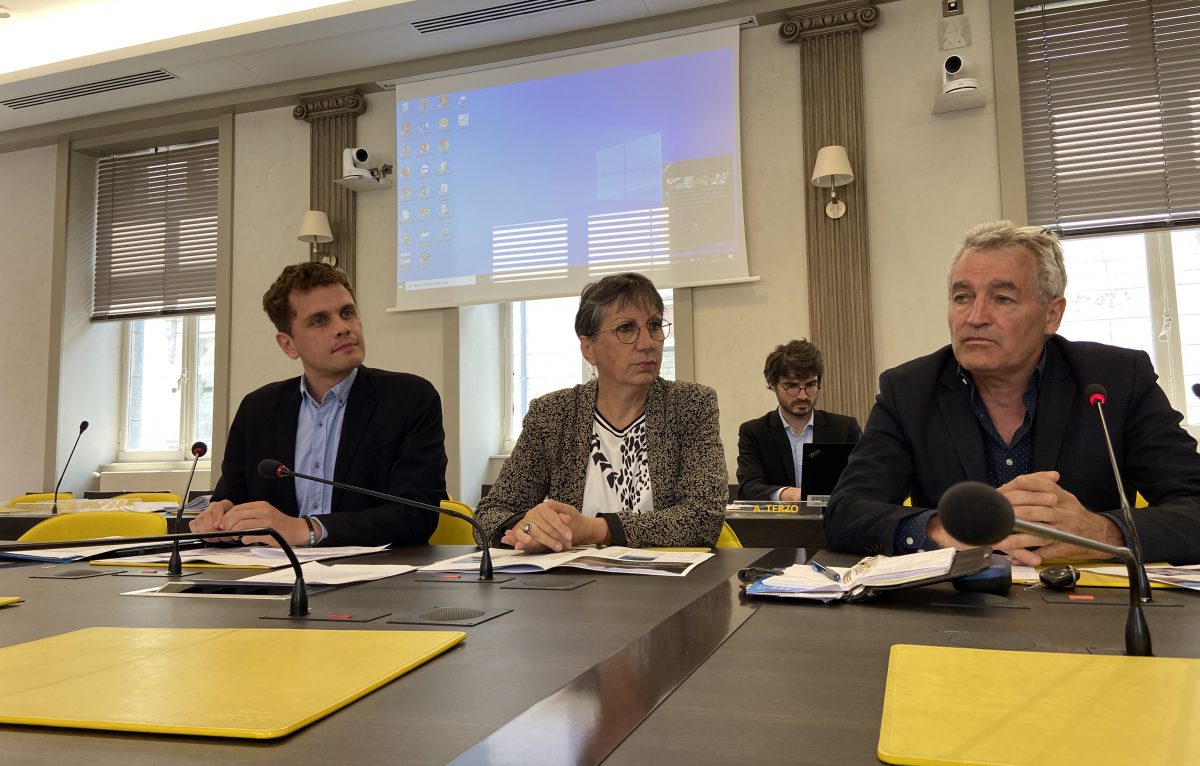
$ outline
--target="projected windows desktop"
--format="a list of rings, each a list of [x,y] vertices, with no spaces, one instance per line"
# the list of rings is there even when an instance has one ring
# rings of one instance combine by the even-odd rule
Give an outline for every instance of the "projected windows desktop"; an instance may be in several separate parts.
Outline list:
[[[576,294],[583,283],[612,272],[670,270],[660,287],[746,275],[738,158],[736,48],[716,48],[480,87],[409,96],[397,90],[397,193],[398,213],[397,306],[404,308]]]

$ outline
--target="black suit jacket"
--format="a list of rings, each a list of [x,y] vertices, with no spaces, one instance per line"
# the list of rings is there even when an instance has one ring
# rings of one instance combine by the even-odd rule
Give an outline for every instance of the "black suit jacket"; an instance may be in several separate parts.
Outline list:
[[[1108,388],[1105,412],[1126,493],[1132,501],[1136,489],[1151,505],[1133,512],[1146,561],[1200,562],[1200,461],[1196,441],[1179,426],[1182,416],[1170,407],[1145,352],[1086,342],[1072,342],[1053,335],[1046,344],[1046,365],[1041,379],[1033,428],[1033,470],[1058,470],[1061,485],[1091,511],[1112,512],[1120,506],[1097,413],[1082,394],[1085,386],[1096,382]],[[861,441],[855,449],[826,510],[823,529],[828,547],[853,552],[892,554],[896,528],[903,519],[923,509],[932,509],[948,487],[963,480],[988,481],[982,430],[970,403],[970,389],[949,346],[881,374],[880,389]],[[907,495],[912,497],[912,509],[900,505]]]
[[[428,381],[413,375],[360,367],[347,399],[333,478],[337,481],[437,505],[445,495],[446,460],[440,396]],[[213,494],[213,500],[229,499],[236,504],[264,500],[288,515],[298,516],[295,484],[302,479],[268,479],[258,476],[257,464],[268,457],[295,467],[296,435],[301,396],[299,377],[264,386],[243,398],[231,426],[222,464],[222,475]],[[319,517],[328,534],[322,545],[426,544],[437,524],[437,513],[383,503],[373,497],[333,488],[330,513]]]
[[[768,499],[781,487],[795,486],[796,477],[790,442],[776,408],[762,416],[743,423],[739,429],[739,448],[737,472],[738,498],[756,500]],[[819,410],[813,412],[813,443],[856,443],[862,435],[857,418]]]

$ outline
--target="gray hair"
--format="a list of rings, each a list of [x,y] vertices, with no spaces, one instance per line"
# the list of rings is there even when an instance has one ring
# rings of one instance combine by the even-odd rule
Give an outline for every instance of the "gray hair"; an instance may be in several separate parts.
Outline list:
[[[574,324],[576,335],[590,337],[601,330],[600,324],[609,306],[615,304],[619,306],[636,306],[650,313],[663,314],[664,305],[660,294],[652,282],[642,274],[628,272],[605,277],[584,287]]]
[[[950,265],[947,281],[949,287],[954,270],[962,257],[967,251],[1004,249],[1011,247],[1021,247],[1027,249],[1034,257],[1036,266],[1035,285],[1039,302],[1045,304],[1056,298],[1064,296],[1067,280],[1061,244],[1056,236],[1049,230],[1039,227],[1018,227],[1009,221],[995,221],[976,226],[966,232],[958,250]]]

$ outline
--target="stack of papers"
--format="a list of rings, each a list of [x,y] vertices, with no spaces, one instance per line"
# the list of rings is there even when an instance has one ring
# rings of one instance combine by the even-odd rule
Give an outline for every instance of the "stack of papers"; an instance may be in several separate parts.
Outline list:
[[[151,513],[165,511],[175,511],[179,508],[176,503],[156,501],[149,502],[131,498],[105,498],[103,499],[60,499],[57,504],[59,514],[76,512],[107,511],[119,510]],[[17,512],[49,516],[55,504],[52,500],[45,501],[23,502],[18,498],[11,508],[3,508],[3,512]]]
[[[1165,565],[1146,565],[1145,569],[1147,577],[1151,582],[1167,583],[1178,587],[1196,590],[1200,590],[1200,565],[1175,566]],[[1080,567],[1080,572],[1087,572],[1120,578],[1127,581],[1129,572],[1124,564],[1112,566],[1088,566]]]
[[[798,564],[787,567],[781,574],[762,579],[747,587],[748,594],[827,601],[837,600],[860,592],[868,587],[894,586],[920,582],[946,575],[952,567],[956,552],[953,547],[893,557],[877,556],[865,558],[852,567],[827,567],[840,577],[840,582],[806,564]]]
[[[30,549],[19,551],[0,552],[0,558],[41,562],[64,563],[79,561],[124,550],[137,552],[149,549],[159,549],[170,543],[133,543],[126,542],[113,542],[64,548]],[[102,538],[114,541],[122,538]],[[169,553],[163,559],[164,563],[169,557]]]
[[[657,551],[615,546],[600,549],[578,548],[562,552],[533,554],[509,549],[490,549],[494,572],[531,573],[544,572],[557,567],[570,567],[603,572],[668,576],[685,576],[701,563],[712,557],[712,552]],[[471,573],[479,571],[481,553],[476,552],[421,567],[421,572],[454,572]]]
[[[290,565],[287,556],[281,549],[262,546],[252,546],[239,548],[203,548],[180,551],[182,562],[186,566],[229,568],[250,568],[273,569]],[[301,548],[292,549],[300,562],[366,555],[387,549],[388,545],[373,547],[356,546]],[[170,552],[156,554],[106,559],[92,562],[96,565],[119,566],[165,566],[170,558]]]

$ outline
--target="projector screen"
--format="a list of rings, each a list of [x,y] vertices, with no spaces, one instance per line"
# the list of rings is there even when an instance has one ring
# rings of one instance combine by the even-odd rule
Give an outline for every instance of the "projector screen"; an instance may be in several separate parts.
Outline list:
[[[734,281],[748,278],[742,214],[738,87],[738,27],[729,27],[396,85],[397,311],[579,294],[583,284],[619,271],[642,271],[662,289]]]

